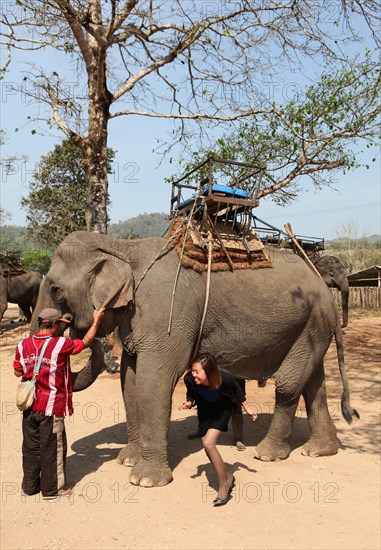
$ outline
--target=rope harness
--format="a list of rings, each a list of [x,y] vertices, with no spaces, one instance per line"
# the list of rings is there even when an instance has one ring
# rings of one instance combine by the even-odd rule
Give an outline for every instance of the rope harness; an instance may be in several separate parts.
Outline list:
[[[199,333],[193,355],[196,355],[199,350],[199,348],[202,337],[206,316],[208,307],[210,291],[211,271],[212,258],[213,246],[213,238],[211,233],[209,230],[208,235],[208,264],[207,275],[206,290],[204,306],[201,321]]]
[[[209,300],[211,276],[211,271],[213,248],[213,237],[210,230],[208,233],[208,259],[207,276],[205,298],[199,332],[195,348],[195,353],[196,353],[200,345],[201,340],[205,323]],[[179,260],[178,267],[176,272],[172,295],[167,333],[170,334],[171,330],[173,315],[174,303],[179,276],[182,264],[182,260],[184,253],[185,244],[191,229],[191,222],[195,213],[198,209],[195,208],[197,202],[195,199],[192,209],[187,218],[186,226],[182,250]],[[180,225],[167,241],[163,248],[158,253],[143,273],[135,287],[135,293],[137,291],[148,272],[162,255],[179,233],[184,229],[184,225]],[[197,197],[201,191],[198,189]]]
[[[170,312],[168,326],[168,334],[170,334],[173,314],[174,300],[180,271],[184,254],[185,247],[187,239],[188,238],[191,226],[191,222],[195,211],[195,206],[198,200],[195,200],[190,213],[187,220],[185,235],[183,240],[183,244],[182,249],[180,256],[177,270],[173,289],[172,293],[171,302]],[[170,240],[173,240],[174,236],[180,231],[178,230],[182,227],[181,224],[172,236]],[[195,198],[198,198],[200,190],[199,189]]]

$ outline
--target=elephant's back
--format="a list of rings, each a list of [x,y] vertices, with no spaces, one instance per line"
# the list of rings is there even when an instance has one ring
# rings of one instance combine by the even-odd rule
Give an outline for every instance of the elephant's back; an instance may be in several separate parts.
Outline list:
[[[210,301],[209,308],[215,309],[215,314],[222,322],[225,317],[242,327],[247,323],[257,326],[259,330],[265,332],[278,331],[287,333],[290,328],[303,327],[313,315],[325,319],[331,331],[334,331],[336,307],[329,289],[318,275],[300,258],[288,250],[270,249],[266,251],[272,262],[272,267],[240,270],[229,272],[213,273],[211,277]]]

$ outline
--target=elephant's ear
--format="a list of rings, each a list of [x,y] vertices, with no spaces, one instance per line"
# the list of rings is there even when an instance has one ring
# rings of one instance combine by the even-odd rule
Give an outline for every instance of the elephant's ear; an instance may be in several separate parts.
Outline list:
[[[96,309],[101,307],[116,308],[125,306],[134,298],[134,283],[133,274],[129,263],[113,256],[110,257],[98,263],[93,274],[93,278],[90,290],[93,304]]]

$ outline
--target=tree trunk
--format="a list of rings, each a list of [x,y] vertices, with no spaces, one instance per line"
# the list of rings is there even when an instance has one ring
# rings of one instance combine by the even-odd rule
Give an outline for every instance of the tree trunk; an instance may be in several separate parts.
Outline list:
[[[107,152],[109,112],[112,96],[107,88],[106,75],[106,48],[89,33],[88,42],[91,49],[91,54],[86,63],[88,79],[88,96],[89,100],[88,109],[88,134],[82,145],[87,186],[86,209],[85,215],[87,230],[106,234],[108,221],[107,208],[109,200],[108,189],[108,156]],[[92,1],[89,5],[91,20],[94,24],[100,25],[102,21],[100,9],[100,4],[96,1]]]
[[[103,98],[96,97],[90,102],[89,111],[89,131],[88,136],[85,141],[84,151],[84,164],[86,176],[87,191],[86,202],[86,214],[85,214],[87,230],[106,234],[108,218],[107,212],[108,198],[108,163],[107,142],[108,136],[107,125],[109,113],[109,102]]]

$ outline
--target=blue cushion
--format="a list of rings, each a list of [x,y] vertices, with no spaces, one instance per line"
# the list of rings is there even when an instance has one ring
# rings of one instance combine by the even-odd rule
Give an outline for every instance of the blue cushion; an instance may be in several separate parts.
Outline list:
[[[248,196],[248,191],[242,189],[238,189],[228,186],[221,185],[217,184],[212,184],[212,193],[214,192],[225,193],[226,195],[239,197],[242,198],[247,198]],[[208,191],[208,187],[209,186],[205,185],[202,190],[202,195],[206,195]]]
[[[225,195],[232,196],[240,198],[247,198],[249,194],[248,191],[218,184],[212,184],[212,192],[224,193]],[[192,203],[196,195],[194,193],[193,195],[181,203],[175,208],[183,208],[188,205]],[[203,196],[207,195],[208,191],[208,185],[206,185],[202,188],[201,195]]]

